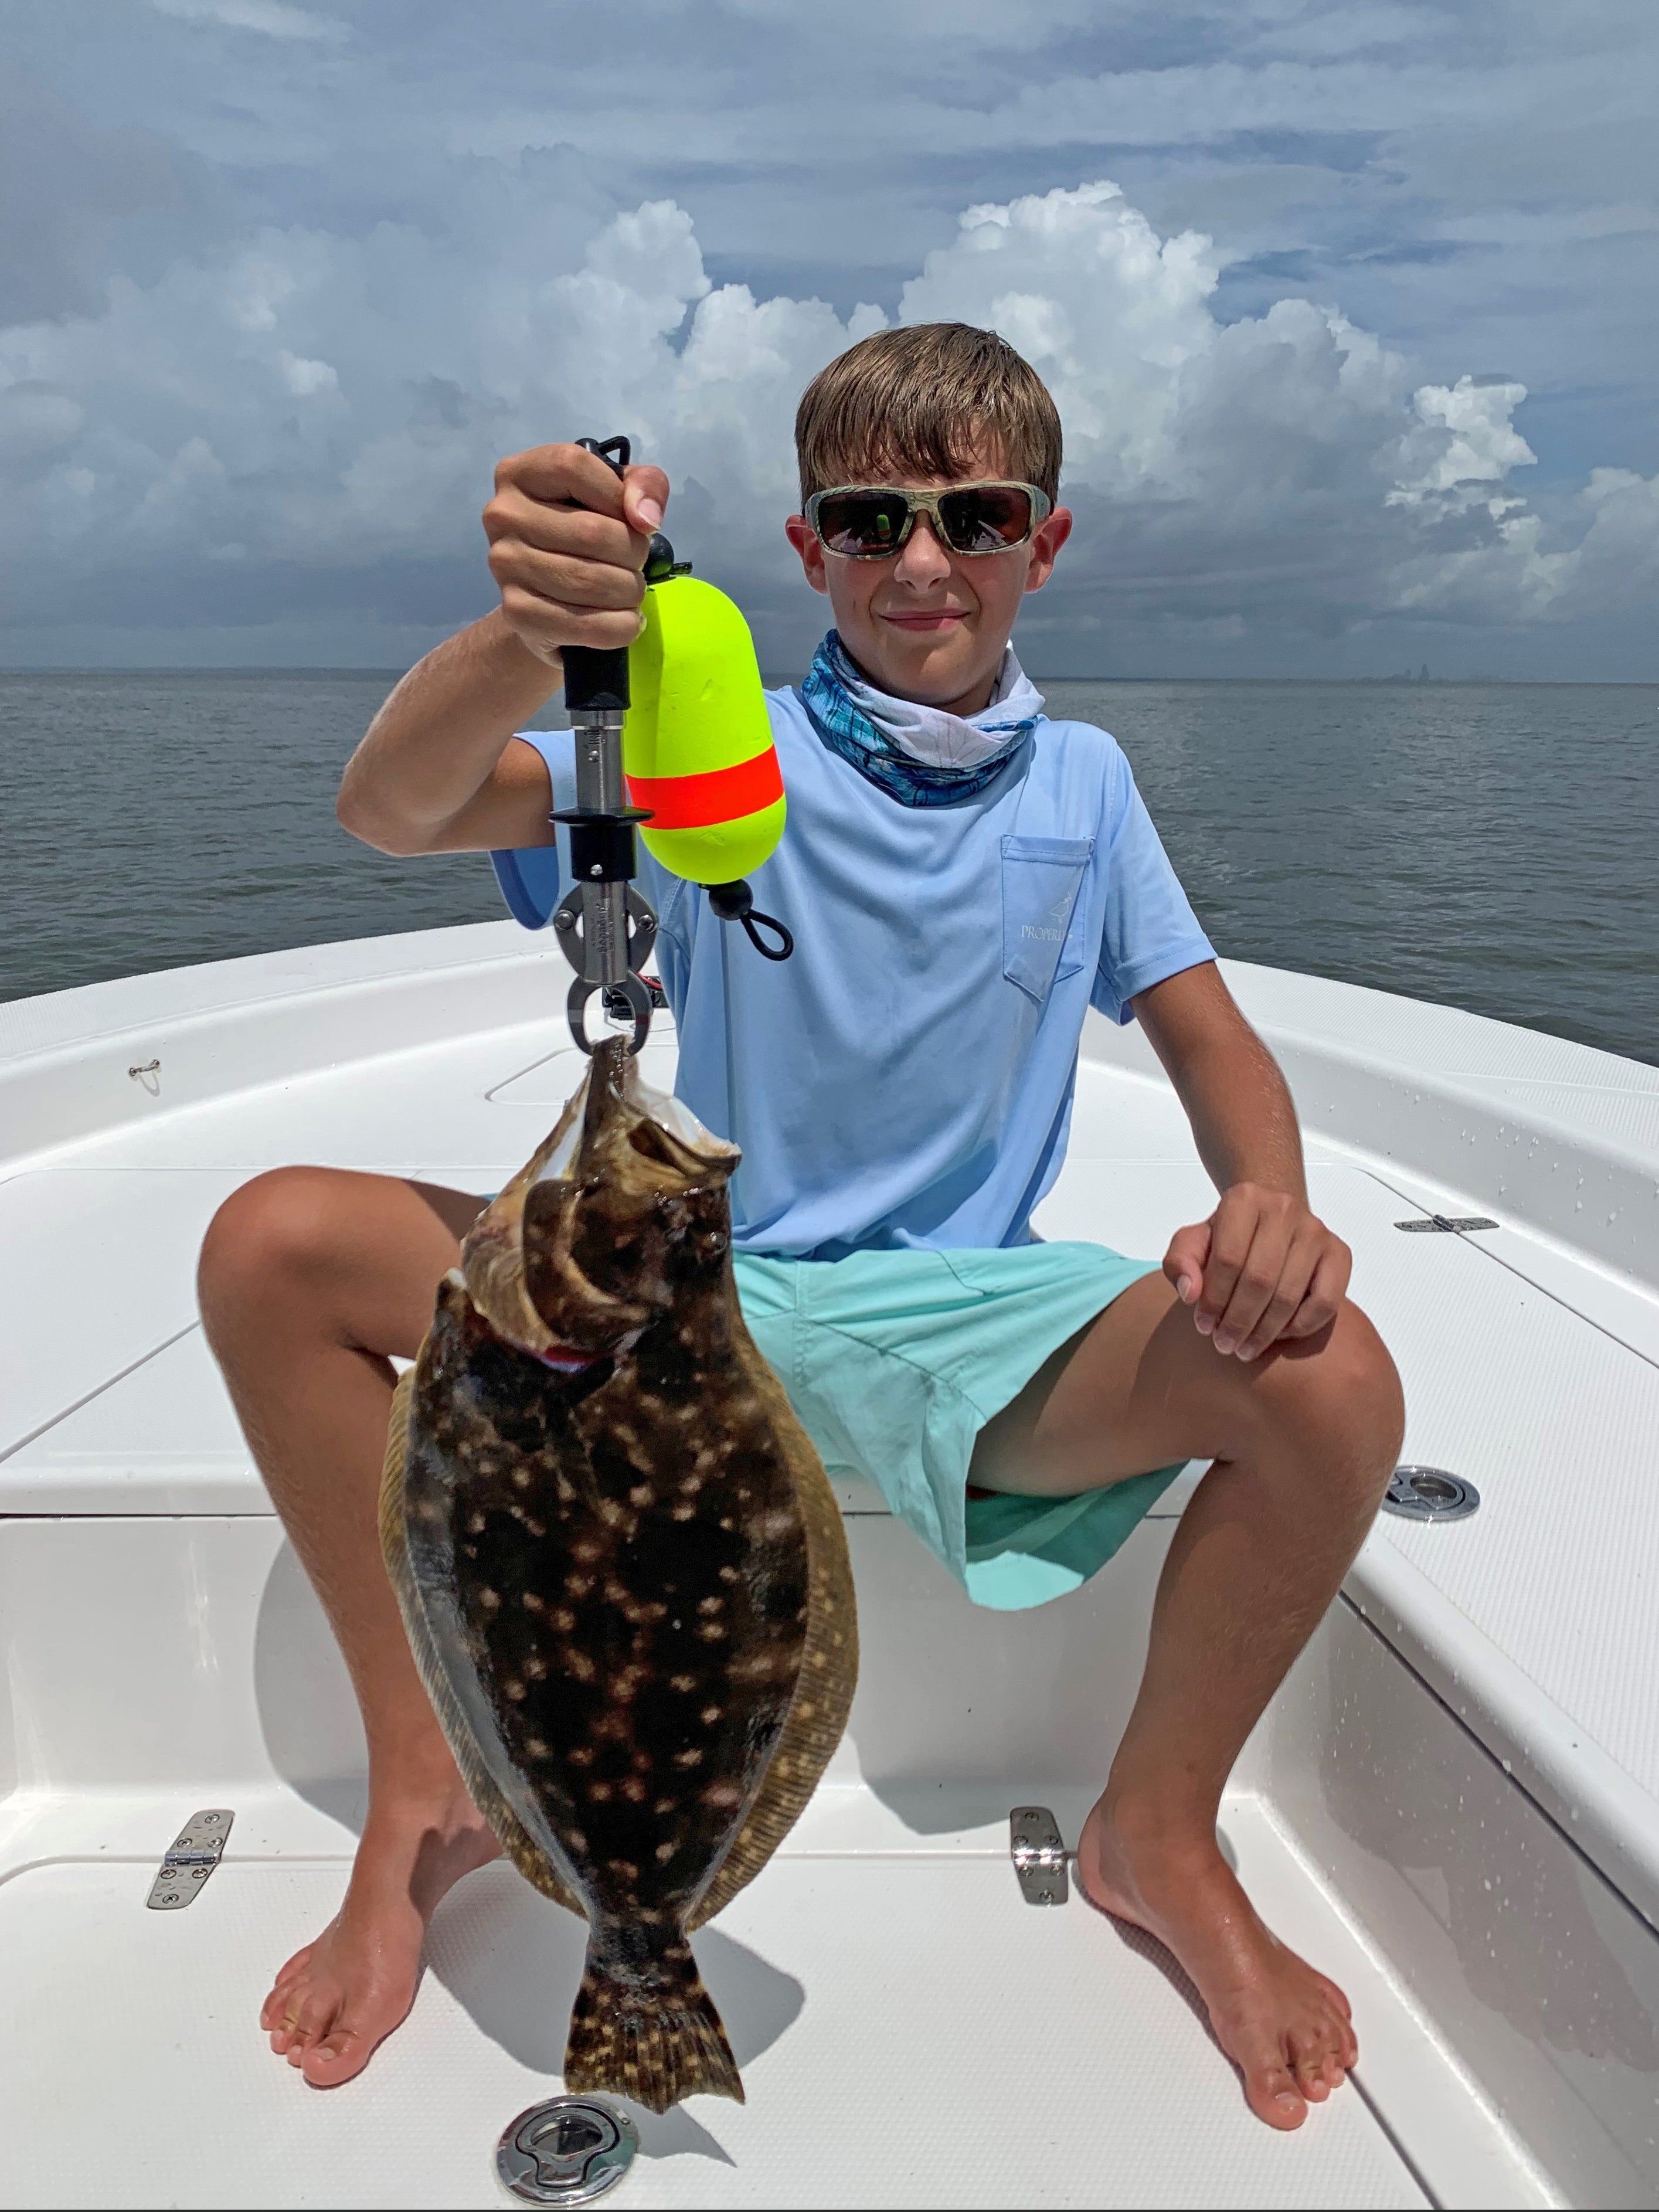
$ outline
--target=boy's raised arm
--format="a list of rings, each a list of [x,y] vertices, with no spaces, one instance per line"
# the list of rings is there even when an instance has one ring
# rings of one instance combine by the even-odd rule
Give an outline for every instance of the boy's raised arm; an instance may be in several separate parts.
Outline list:
[[[637,633],[644,559],[669,494],[660,470],[634,466],[620,483],[606,464],[574,445],[537,447],[501,462],[483,520],[501,606],[428,654],[391,693],[346,769],[336,810],[343,826],[364,842],[392,854],[520,848],[549,842],[547,775],[538,755],[510,741],[562,679],[562,647],[629,645]]]

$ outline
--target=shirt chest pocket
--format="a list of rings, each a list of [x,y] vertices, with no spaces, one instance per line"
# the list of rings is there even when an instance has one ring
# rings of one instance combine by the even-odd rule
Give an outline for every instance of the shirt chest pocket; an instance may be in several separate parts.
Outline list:
[[[1079,896],[1085,872],[1093,849],[1093,839],[1066,839],[1009,835],[1001,839],[1004,975],[1040,1005],[1055,983],[1075,973],[1085,963],[1085,903]]]

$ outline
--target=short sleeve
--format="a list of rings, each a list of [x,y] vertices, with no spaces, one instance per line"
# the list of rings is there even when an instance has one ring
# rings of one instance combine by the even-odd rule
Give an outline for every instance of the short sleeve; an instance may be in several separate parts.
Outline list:
[[[558,903],[568,858],[566,835],[561,829],[553,845],[493,851],[490,856],[497,883],[510,913],[523,927],[531,929],[544,928]],[[548,732],[523,731],[516,733],[519,740],[536,749],[547,766],[552,793],[552,812],[569,808],[575,805],[574,746],[572,733],[568,730]]]
[[[1132,1000],[1137,994],[1185,969],[1215,958],[1213,949],[1198,922],[1135,784],[1127,762],[1119,752],[1113,763],[1104,853],[1105,916],[1098,966],[1091,996],[1091,1005],[1109,1018],[1124,1024],[1133,1018]]]

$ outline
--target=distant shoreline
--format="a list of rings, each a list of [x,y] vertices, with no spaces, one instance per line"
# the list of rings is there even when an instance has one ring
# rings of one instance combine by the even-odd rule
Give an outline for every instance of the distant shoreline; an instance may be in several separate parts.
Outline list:
[[[1489,676],[1203,676],[1173,674],[1045,675],[1030,672],[1037,684],[1180,684],[1221,686],[1431,689],[1485,688],[1583,690],[1659,688],[1659,676],[1645,679],[1524,678]],[[8,678],[223,678],[283,680],[353,678],[398,681],[408,669],[347,665],[308,666],[73,666],[0,665],[0,682]],[[801,682],[805,671],[763,673],[763,681],[771,688]]]

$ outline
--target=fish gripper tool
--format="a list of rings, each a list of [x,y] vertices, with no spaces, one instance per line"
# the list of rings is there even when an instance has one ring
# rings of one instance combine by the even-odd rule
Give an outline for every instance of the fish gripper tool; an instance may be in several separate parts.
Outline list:
[[[654,821],[672,838],[688,826],[630,803],[625,748],[630,696],[630,649],[571,647],[562,649],[565,701],[575,740],[576,805],[550,816],[568,830],[573,885],[550,919],[575,975],[567,1001],[570,1030],[578,1047],[591,1054],[586,1010],[597,990],[607,1016],[632,1018],[629,1053],[638,1054],[647,1039],[653,1005],[662,1003],[661,992],[640,973],[657,934],[657,916],[635,886],[637,825]],[[751,641],[741,616],[721,594],[702,586],[700,600],[725,609],[727,617],[721,648],[730,659],[734,648],[732,624],[742,641],[737,657],[746,664],[772,781],[725,802],[736,817],[772,824],[750,866],[767,856],[782,830],[782,793]],[[773,963],[790,957],[794,940],[784,923],[756,909],[745,880],[717,881],[684,856],[678,865],[657,851],[665,866],[706,886],[710,910],[723,922],[738,921],[757,951]],[[659,532],[651,538],[642,572],[647,587],[689,575],[690,564],[677,562],[671,542]],[[726,781],[725,760],[713,775],[687,770],[683,763],[673,770],[647,769],[647,786],[653,793]],[[604,441],[577,441],[621,477],[631,458],[630,441],[618,435]],[[735,769],[752,769],[763,758],[752,750],[739,757]],[[725,823],[722,812],[693,817],[694,824]]]
[[[585,1022],[588,1000],[599,990],[607,1012],[630,1014],[634,1028],[629,1050],[637,1054],[648,1034],[653,1003],[650,988],[639,972],[656,938],[657,915],[633,883],[636,874],[635,823],[651,818],[650,811],[629,805],[623,763],[623,726],[629,702],[629,649],[570,647],[562,649],[565,701],[575,740],[576,805],[550,817],[568,830],[573,885],[551,919],[561,945],[576,973],[566,1004],[571,1034],[580,1050],[592,1052]],[[630,441],[620,436],[601,442],[586,438],[577,441],[621,475],[630,457]],[[645,571],[647,580],[671,573],[675,557],[668,540],[659,534],[652,540]]]

